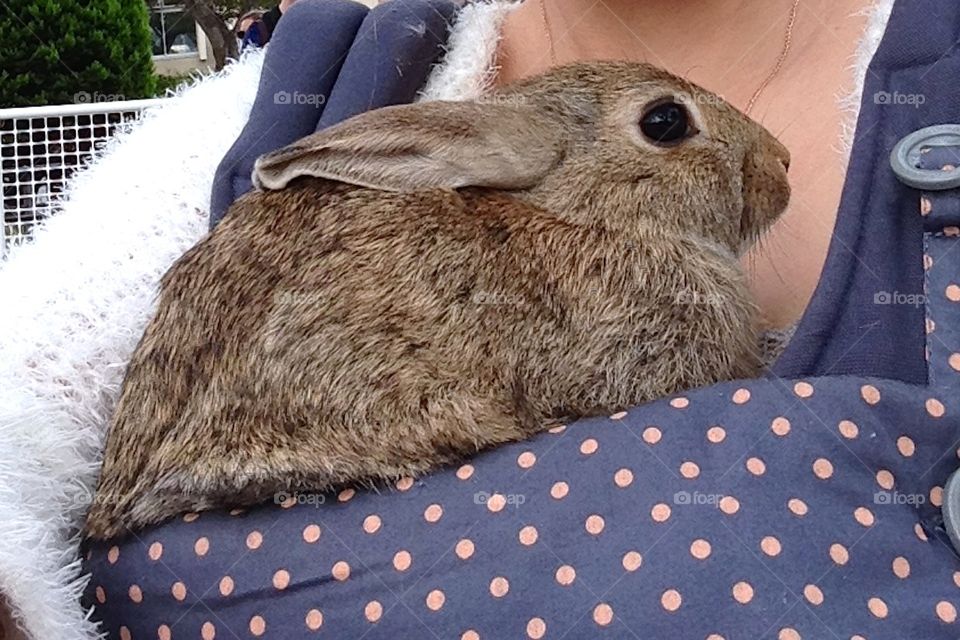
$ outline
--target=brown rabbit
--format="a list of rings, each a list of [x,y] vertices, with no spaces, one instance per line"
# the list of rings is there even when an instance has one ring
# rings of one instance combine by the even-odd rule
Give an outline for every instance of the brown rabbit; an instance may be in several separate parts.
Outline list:
[[[754,310],[737,258],[788,204],[787,151],[770,134],[717,97],[663,71],[631,62],[569,65],[505,89],[479,102],[436,102],[385,108],[362,115],[259,159],[254,178],[262,188],[240,199],[220,226],[181,258],[164,277],[158,309],[130,363],[108,441],[98,492],[87,522],[88,535],[105,539],[186,511],[260,502],[279,492],[418,475],[491,446],[528,437],[559,420],[609,412],[688,388],[756,374],[758,366]]]

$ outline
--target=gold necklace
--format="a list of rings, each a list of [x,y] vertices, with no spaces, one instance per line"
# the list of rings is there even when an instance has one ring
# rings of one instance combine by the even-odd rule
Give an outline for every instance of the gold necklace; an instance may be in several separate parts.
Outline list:
[[[788,15],[788,19],[782,49],[771,72],[760,85],[751,97],[744,110],[744,114],[749,114],[765,90],[782,69],[791,49],[794,29],[796,22],[800,0],[794,0]],[[549,20],[544,0],[539,0],[539,6],[544,29],[548,42],[551,61],[551,66],[557,66],[557,58]]]

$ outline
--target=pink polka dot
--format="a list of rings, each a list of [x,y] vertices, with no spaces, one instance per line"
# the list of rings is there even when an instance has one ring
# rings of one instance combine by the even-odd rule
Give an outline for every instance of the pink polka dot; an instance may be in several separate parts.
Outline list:
[[[835,564],[843,566],[849,561],[849,553],[845,546],[838,543],[835,543],[830,546],[829,551],[830,558],[832,559]]]
[[[580,446],[580,450],[582,454],[586,455],[590,455],[596,452],[598,448],[598,442],[592,438],[588,438],[583,441]]]
[[[868,600],[867,606],[871,614],[872,614],[877,618],[882,619],[887,617],[888,613],[888,608],[885,602],[881,599],[877,597],[873,597]]]
[[[936,325],[934,321],[930,318],[925,318],[925,331],[927,334],[931,334],[935,331]]]
[[[943,488],[939,486],[935,486],[930,489],[929,496],[930,501],[933,506],[937,507],[941,507],[943,503]]]
[[[558,434],[563,433],[566,429],[566,425],[558,425],[558,426],[548,429],[548,432],[552,434]]]
[[[910,457],[914,455],[916,448],[914,441],[910,438],[906,436],[900,436],[897,441],[897,448],[901,455],[905,457]]]
[[[538,530],[533,526],[529,525],[523,527],[519,532],[518,537],[521,544],[528,546],[535,544],[538,538]]]
[[[199,519],[199,514],[194,512],[183,514],[182,520],[187,523],[191,523]]]
[[[344,581],[348,579],[351,571],[349,564],[344,561],[338,561],[332,566],[331,573],[334,578],[339,581]]]
[[[766,536],[760,541],[760,546],[763,553],[769,556],[774,557],[780,554],[782,549],[780,541],[775,536]]]
[[[259,548],[262,544],[263,538],[262,534],[258,531],[254,531],[247,535],[246,542],[246,546],[251,550],[255,550]]]
[[[466,480],[473,476],[474,471],[474,467],[470,464],[466,464],[457,469],[456,476],[461,480]]]
[[[914,526],[914,533],[918,539],[924,542],[928,541],[927,536],[920,524],[916,523]]]
[[[691,461],[684,461],[680,467],[680,472],[683,477],[687,479],[693,479],[699,476],[700,472],[699,466],[695,463]]]
[[[940,620],[946,623],[954,623],[957,618],[957,611],[953,604],[946,601],[939,601],[936,606],[935,609],[937,615]]]
[[[95,593],[96,599],[100,604],[104,604],[106,601],[106,596],[105,591],[102,586],[96,586]]]
[[[116,546],[112,546],[108,551],[107,555],[107,559],[109,564],[114,564],[118,561],[119,555],[119,548]]]
[[[119,629],[119,634],[120,640],[132,640],[131,631],[125,626],[121,626]]]
[[[323,624],[323,617],[322,612],[317,609],[311,609],[307,614],[305,618],[305,623],[308,629],[315,631],[320,629]]]
[[[353,488],[348,488],[343,490],[339,493],[337,498],[339,502],[347,502],[355,496],[356,492]]]
[[[946,297],[952,302],[956,302],[960,301],[960,286],[955,284],[951,284],[946,287],[945,292]]]
[[[940,401],[934,398],[931,398],[926,401],[925,406],[926,410],[931,417],[938,418],[942,417],[945,412],[945,407]]]
[[[576,575],[574,568],[568,565],[563,565],[557,569],[555,576],[556,582],[562,586],[568,586],[574,582]]]
[[[951,368],[956,371],[960,371],[960,353],[952,353],[948,359],[948,363]]]
[[[781,416],[774,419],[771,424],[771,429],[775,435],[782,437],[785,436],[790,432],[791,424],[787,418]]]
[[[733,598],[740,604],[748,604],[754,598],[754,589],[749,583],[742,581],[735,584],[732,589]]]
[[[600,515],[593,514],[588,517],[585,522],[585,527],[588,532],[593,535],[599,535],[603,530],[605,526],[604,520]]]
[[[528,451],[523,453],[518,457],[517,462],[518,466],[522,468],[527,469],[531,468],[535,464],[536,460],[536,455],[532,452]]]
[[[732,402],[739,405],[746,404],[751,399],[751,394],[749,390],[745,388],[741,388],[736,390],[732,396]]]
[[[425,601],[427,608],[433,611],[437,611],[441,609],[445,602],[445,593],[441,590],[437,589],[430,592],[428,594]]]
[[[813,471],[816,477],[823,480],[828,479],[834,474],[834,468],[831,462],[825,458],[818,458],[813,464]]]
[[[803,398],[807,398],[811,397],[814,393],[814,389],[812,385],[806,382],[800,381],[802,382],[797,382],[794,386],[794,392],[798,397]]]
[[[158,640],[172,640],[172,633],[170,627],[164,624],[163,624],[158,627],[157,634]]]
[[[197,556],[203,557],[208,553],[210,546],[209,539],[205,537],[201,537],[196,540],[194,547],[195,552]]]
[[[660,429],[652,426],[645,429],[642,435],[643,440],[648,444],[656,444],[660,441],[662,437],[662,433]]]
[[[541,640],[545,635],[547,627],[545,621],[541,618],[535,617],[528,622],[526,630],[528,638],[532,640]]]
[[[460,640],[480,640],[480,636],[476,631],[471,629],[464,632],[461,636]]]
[[[804,587],[804,596],[807,601],[816,606],[818,606],[822,604],[824,600],[824,596],[822,590],[814,584],[809,584]]]
[[[875,518],[872,512],[868,509],[864,507],[858,507],[854,512],[854,519],[860,524],[865,527],[869,527],[873,525],[875,521]]]
[[[906,579],[910,574],[911,568],[908,560],[901,556],[897,556],[892,563],[892,571],[899,579]]]
[[[682,604],[682,597],[679,591],[672,589],[664,591],[661,597],[661,604],[664,609],[669,612],[674,612],[678,610]]]
[[[369,622],[374,623],[378,622],[381,619],[383,612],[382,604],[375,600],[372,601],[368,602],[364,609],[364,613],[365,617]]]
[[[251,634],[255,636],[262,636],[266,629],[266,623],[263,617],[255,614],[249,621],[249,629]]]
[[[689,406],[689,400],[685,397],[677,397],[672,399],[669,403],[671,407],[678,409],[683,409]]]
[[[778,640],[802,640],[800,634],[793,628],[786,627],[781,629],[778,634]]]
[[[220,594],[225,597],[231,595],[235,587],[234,580],[229,576],[224,576],[220,581],[218,587]]]
[[[469,539],[464,538],[459,541],[458,542],[455,548],[455,552],[458,557],[463,560],[469,559],[473,555],[475,548],[474,543]]]
[[[408,570],[412,563],[412,556],[407,550],[400,550],[394,556],[393,561],[393,565],[396,570],[402,572]]]
[[[718,506],[722,512],[728,515],[732,515],[739,511],[740,505],[739,501],[734,496],[725,496],[719,501]]]
[[[371,514],[364,519],[362,527],[367,534],[374,534],[379,531],[382,525],[382,519],[377,515]]]
[[[615,420],[621,420],[627,416],[627,412],[625,411],[621,411],[615,413],[610,416],[610,419]]]
[[[722,427],[718,426],[713,426],[708,430],[706,435],[708,441],[714,444],[718,444],[722,442],[726,437],[726,431]]]
[[[791,498],[787,504],[788,508],[793,514],[801,517],[806,515],[809,509],[805,502],[797,498]]]
[[[202,625],[201,632],[201,636],[203,640],[213,640],[216,636],[216,631],[215,627],[211,622],[207,621]]]
[[[187,587],[183,582],[177,581],[172,585],[171,589],[171,593],[176,600],[181,602],[184,601],[187,595]]]
[[[550,494],[553,498],[558,500],[563,498],[567,495],[569,491],[569,487],[567,483],[561,481],[555,483],[551,488]]]
[[[642,565],[643,559],[641,554],[635,551],[629,551],[622,557],[622,565],[624,569],[630,572],[636,571]]]
[[[712,546],[707,540],[701,539],[696,539],[691,543],[690,550],[691,555],[696,559],[703,560],[709,557],[712,551]]]
[[[838,425],[838,429],[842,436],[847,439],[853,439],[858,436],[859,428],[855,423],[849,420],[841,420]]]
[[[614,475],[614,481],[616,485],[621,488],[624,488],[633,483],[634,476],[631,470],[626,468],[621,468]]]
[[[283,590],[286,589],[290,582],[291,577],[288,571],[282,569],[275,572],[272,579],[272,583],[275,588],[279,590]]]
[[[893,474],[885,469],[880,469],[880,471],[877,471],[877,483],[881,488],[889,490],[893,489],[894,481]]]
[[[129,597],[131,601],[137,604],[141,603],[143,600],[143,594],[141,589],[138,585],[134,584],[129,587],[128,592]]]
[[[608,626],[613,620],[614,615],[612,607],[605,603],[600,603],[594,608],[593,617],[595,623],[601,626]]]
[[[492,596],[498,598],[504,597],[509,591],[509,582],[505,577],[497,576],[490,583],[489,589]]]
[[[671,509],[666,503],[657,503],[651,510],[651,516],[654,521],[660,523],[664,522],[670,518],[671,513]]]
[[[752,475],[759,476],[763,475],[766,470],[766,465],[759,457],[751,457],[746,462],[746,468]]]
[[[424,510],[424,519],[429,523],[435,523],[439,521],[443,514],[443,508],[438,504],[431,504]]]
[[[161,558],[163,551],[163,545],[159,542],[155,542],[150,545],[148,552],[148,557],[153,561],[157,561]]]
[[[315,524],[311,524],[304,528],[302,535],[304,541],[310,544],[317,542],[319,539],[321,534],[321,530],[319,526]]]
[[[496,493],[487,499],[486,505],[489,511],[493,513],[500,512],[506,505],[506,498],[502,494]]]
[[[404,492],[408,490],[413,487],[414,483],[414,479],[411,477],[401,477],[395,484],[395,488],[399,491]]]
[[[925,216],[929,215],[932,211],[933,207],[932,202],[929,198],[925,197],[921,197],[920,202],[920,211],[921,215]]]
[[[880,391],[874,386],[869,384],[861,386],[861,396],[864,401],[870,405],[874,405],[878,404],[881,398]]]

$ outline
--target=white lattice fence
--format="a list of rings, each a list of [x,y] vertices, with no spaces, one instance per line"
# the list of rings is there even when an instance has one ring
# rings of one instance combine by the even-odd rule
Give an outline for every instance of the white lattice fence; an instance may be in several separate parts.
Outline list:
[[[122,126],[138,119],[145,108],[160,103],[160,99],[5,109],[0,109],[0,177],[2,181],[3,241],[0,245],[0,256],[5,254],[9,246],[29,240],[37,224],[55,211],[56,201],[69,177],[80,167]]]

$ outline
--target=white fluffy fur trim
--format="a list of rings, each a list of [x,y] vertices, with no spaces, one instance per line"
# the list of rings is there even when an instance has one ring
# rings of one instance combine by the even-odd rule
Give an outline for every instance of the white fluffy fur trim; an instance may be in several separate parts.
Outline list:
[[[421,100],[468,100],[477,98],[489,90],[496,76],[496,54],[501,35],[502,25],[507,15],[517,7],[520,3],[504,2],[491,2],[470,4],[460,11],[450,32],[447,45],[447,52],[442,61],[431,74],[421,94]]]
[[[263,54],[255,52],[216,76],[208,77],[145,115],[141,122],[113,140],[102,155],[72,180],[60,212],[39,229],[34,243],[15,249],[0,270],[0,454],[0,589],[8,598],[20,627],[36,640],[80,640],[96,637],[95,628],[81,609],[79,595],[85,583],[79,572],[77,527],[87,507],[100,455],[105,426],[117,396],[125,366],[153,309],[158,280],[175,259],[205,234],[213,175],[219,161],[241,131],[256,93]]]

